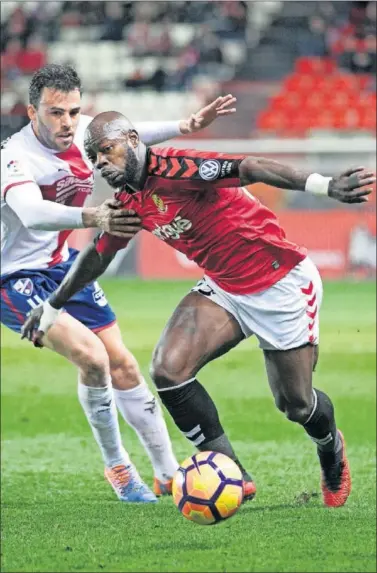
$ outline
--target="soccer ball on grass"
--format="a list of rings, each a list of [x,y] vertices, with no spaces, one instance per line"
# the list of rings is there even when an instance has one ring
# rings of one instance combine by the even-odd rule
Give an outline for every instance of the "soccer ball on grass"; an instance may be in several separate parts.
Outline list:
[[[200,452],[185,460],[181,465],[174,476],[172,490],[174,502],[184,517],[201,525],[210,525],[218,523],[234,515],[242,503],[243,497],[243,483],[241,471],[232,459],[220,453],[209,451]]]

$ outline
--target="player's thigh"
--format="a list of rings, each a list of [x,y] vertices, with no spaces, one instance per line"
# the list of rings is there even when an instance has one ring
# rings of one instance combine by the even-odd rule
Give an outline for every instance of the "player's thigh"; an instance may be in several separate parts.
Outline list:
[[[235,318],[226,310],[206,296],[197,292],[190,292],[178,305],[162,333],[153,354],[151,373],[155,383],[160,377],[177,382],[182,382],[196,374],[205,364],[227,352],[244,338],[243,334]]]
[[[41,304],[56,288],[68,269],[67,265],[60,265],[43,271],[19,271],[2,282],[0,299],[1,309],[1,321],[4,325],[18,333],[22,332],[21,328],[29,312]],[[83,322],[66,313],[62,313],[57,322],[43,339],[44,345],[64,356],[79,366],[96,364],[108,361],[103,344],[97,337]],[[72,303],[74,312],[79,313],[77,308],[83,298],[97,312],[97,306],[91,291],[98,292],[97,288],[93,287],[84,292],[79,301],[75,300]],[[100,312],[97,318],[90,317],[91,323],[95,325],[112,318],[106,307],[106,301],[104,314]],[[79,311],[84,314],[88,305],[85,307]],[[71,301],[66,305],[69,309]]]
[[[74,318],[83,324],[90,330],[95,333],[99,333],[104,330],[115,324],[116,317],[107,300],[104,292],[97,281],[91,283],[73,296],[65,305],[66,311]]]
[[[42,276],[31,271],[30,274],[20,273],[11,276],[2,281],[0,302],[1,308],[1,323],[17,333],[21,333],[21,328],[29,312],[41,304],[48,296],[45,283]],[[55,283],[51,283],[52,290]]]
[[[42,340],[43,346],[58,353],[66,358],[82,370],[86,371],[97,370],[104,374],[109,375],[109,362],[106,350],[103,344],[94,333],[81,323],[64,311],[59,316],[55,323],[44,336]]]
[[[109,358],[112,383],[115,388],[122,390],[126,390],[137,386],[141,381],[141,373],[137,362],[135,358],[125,345],[123,341],[120,329],[117,323],[113,323],[108,327],[100,330],[97,335],[104,345],[106,349]]]
[[[312,403],[312,374],[318,359],[319,327],[319,313],[322,300],[322,283],[319,273],[310,259],[305,259],[281,280],[266,291],[251,296],[249,301],[254,325],[254,331],[264,352],[268,380],[278,408],[285,412],[292,419],[299,421],[306,419]]]
[[[308,344],[302,347],[294,349],[282,351],[276,350],[264,350],[265,365],[269,384],[278,408],[286,413],[290,417],[296,421],[306,420],[310,414],[312,401],[312,379],[313,365],[315,354],[315,346]]]

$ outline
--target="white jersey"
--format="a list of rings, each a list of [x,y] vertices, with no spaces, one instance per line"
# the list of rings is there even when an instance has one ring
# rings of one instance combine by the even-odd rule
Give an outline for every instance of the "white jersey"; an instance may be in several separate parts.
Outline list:
[[[67,151],[59,152],[44,147],[35,136],[30,123],[3,143],[1,153],[1,275],[7,275],[21,269],[45,269],[66,260],[69,256],[66,239],[72,231],[45,231],[26,228],[16,214],[6,203],[6,195],[12,187],[31,182],[39,186],[44,199],[69,206],[82,207],[86,199],[93,191],[93,167],[85,155],[83,145],[85,129],[93,118],[81,115],[72,145]]]
[[[59,152],[44,147],[35,136],[30,124],[2,143],[1,160],[1,275],[8,275],[22,269],[46,269],[68,259],[68,248],[66,240],[72,230],[57,231],[33,229],[24,225],[18,216],[6,202],[7,193],[15,186],[25,185],[25,192],[30,191],[30,183],[38,185],[43,199],[71,207],[82,207],[87,197],[93,192],[93,167],[85,155],[83,146],[85,130],[93,117],[81,115],[72,145],[67,151]],[[181,134],[178,120],[170,122],[144,122],[134,125],[145,145],[156,144]]]

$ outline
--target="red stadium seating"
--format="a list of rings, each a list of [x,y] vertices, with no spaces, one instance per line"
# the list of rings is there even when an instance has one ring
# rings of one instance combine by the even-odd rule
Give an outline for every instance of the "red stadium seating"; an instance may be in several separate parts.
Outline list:
[[[345,130],[362,129],[370,131],[376,131],[376,93],[368,92],[371,81],[371,76],[366,74],[359,74],[345,73],[337,69],[335,61],[329,58],[316,58],[304,57],[297,59],[293,73],[287,76],[283,82],[280,92],[271,98],[267,109],[261,112],[257,120],[257,127],[261,130],[266,130],[285,135],[303,135],[310,129],[328,129]]]
[[[301,57],[296,60],[295,67],[295,71],[300,74],[329,74],[333,73],[336,69],[336,65],[333,59],[327,58],[305,57]]]

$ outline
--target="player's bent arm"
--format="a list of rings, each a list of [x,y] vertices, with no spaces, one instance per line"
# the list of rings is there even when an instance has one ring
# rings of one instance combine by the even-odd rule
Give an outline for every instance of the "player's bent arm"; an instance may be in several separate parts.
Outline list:
[[[108,268],[116,253],[105,254],[97,251],[96,244],[94,241],[86,247],[79,255],[59,286],[50,296],[48,300],[49,304],[55,309],[61,309],[68,300],[87,285],[97,279]]]
[[[119,202],[113,199],[108,200],[96,207],[82,207],[66,206],[43,199],[41,191],[37,184],[33,182],[27,182],[9,189],[6,195],[6,202],[17,215],[26,228],[47,231],[55,231],[85,228],[96,228],[110,232],[116,236],[124,238],[130,238],[140,230],[139,220],[135,213],[118,209]]]
[[[365,186],[373,184],[376,179],[373,172],[367,170],[363,167],[351,168],[338,176],[330,177],[325,177],[318,173],[313,173],[306,171],[301,171],[267,158],[253,157],[249,156],[242,160],[239,166],[239,173],[241,185],[245,185],[260,182],[283,189],[299,190],[321,195],[325,195],[346,203],[361,203],[367,201],[367,196],[373,191]]]
[[[6,202],[17,215],[26,228],[50,231],[55,231],[88,227],[97,227],[96,212],[96,208],[91,208],[71,207],[52,202],[44,199],[38,185],[32,182],[29,182],[10,189],[6,196]]]

